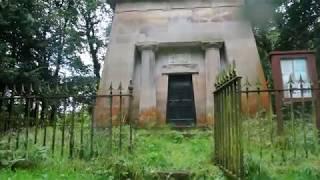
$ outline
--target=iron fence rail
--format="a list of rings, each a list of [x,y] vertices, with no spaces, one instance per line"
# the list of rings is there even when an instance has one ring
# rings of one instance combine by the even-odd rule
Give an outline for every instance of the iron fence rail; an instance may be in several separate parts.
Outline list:
[[[307,82],[301,78],[295,83],[292,77],[289,77],[288,88],[278,89],[273,89],[270,84],[263,84],[258,81],[251,85],[248,78],[243,85],[240,77],[236,74],[235,65],[230,65],[227,69],[220,73],[217,78],[216,89],[214,92],[214,107],[215,125],[214,127],[215,151],[214,155],[216,164],[230,176],[236,179],[245,179],[247,170],[244,163],[254,156],[258,156],[258,164],[261,171],[263,164],[277,162],[283,163],[290,159],[305,158],[319,158],[320,152],[319,144],[320,136],[319,97],[320,89],[312,87],[312,82]],[[294,87],[293,83],[299,84],[299,87]],[[286,92],[288,96],[284,96]],[[311,85],[309,89],[308,84]]]
[[[0,140],[7,141],[11,148],[17,150],[22,149],[27,155],[30,145],[35,144],[46,147],[51,151],[52,155],[59,153],[62,157],[68,154],[68,157],[73,158],[77,156],[81,158],[85,157],[91,157],[98,155],[99,151],[95,139],[99,131],[95,128],[94,115],[94,109],[96,104],[96,100],[100,98],[110,103],[106,111],[110,112],[108,120],[110,123],[107,129],[109,134],[104,136],[110,143],[106,150],[112,152],[112,144],[115,144],[115,135],[118,143],[116,146],[120,150],[123,145],[123,138],[128,139],[128,147],[132,148],[133,142],[133,123],[130,117],[133,96],[133,88],[132,81],[126,91],[121,84],[115,89],[111,84],[108,93],[100,95],[78,95],[82,92],[72,93],[61,88],[56,88],[56,91],[44,92],[42,87],[42,91],[34,91],[32,86],[26,87],[22,86],[19,92],[15,86],[10,89],[8,85],[0,96]],[[124,136],[123,127],[128,125],[130,133]],[[112,120],[117,122],[117,131],[119,128],[119,133],[113,132],[115,125],[112,124]],[[116,112],[112,111],[115,107],[119,110]]]

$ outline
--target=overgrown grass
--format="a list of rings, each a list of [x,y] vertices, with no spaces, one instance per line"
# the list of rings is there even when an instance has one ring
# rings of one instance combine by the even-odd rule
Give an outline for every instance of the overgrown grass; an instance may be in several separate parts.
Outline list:
[[[121,151],[117,148],[119,141],[119,129],[115,127],[113,135],[113,148],[111,156],[108,135],[106,130],[95,131],[94,152],[97,156],[93,158],[89,158],[88,144],[86,144],[84,160],[72,160],[68,159],[68,145],[66,145],[65,156],[61,158],[60,153],[61,146],[59,144],[61,139],[57,136],[56,152],[53,156],[51,149],[50,137],[52,137],[52,128],[47,128],[48,142],[48,146],[44,148],[38,145],[29,144],[29,158],[42,161],[35,167],[28,170],[18,170],[16,172],[6,169],[0,171],[0,179],[97,179],[124,179],[128,178],[135,179],[159,179],[158,172],[187,172],[191,174],[193,179],[224,179],[222,172],[213,165],[212,158],[213,146],[212,148],[213,140],[212,131],[192,130],[184,132],[172,130],[168,128],[147,130],[139,130],[135,132],[133,149],[132,153],[128,153],[128,127],[123,127],[123,146]],[[24,138],[20,138],[22,143]],[[66,138],[66,143],[70,140]],[[40,153],[42,157],[38,157]],[[21,151],[22,154],[26,152]]]
[[[89,131],[84,131],[84,155],[82,160],[78,159],[81,148],[79,144],[79,129],[76,129],[74,159],[69,159],[69,131],[66,131],[65,147],[63,157],[60,156],[61,152],[61,132],[57,130],[55,153],[51,153],[53,129],[48,127],[47,132],[48,143],[46,147],[42,147],[42,138],[39,138],[39,144],[33,145],[34,130],[30,130],[30,136],[28,152],[28,158],[36,162],[37,166],[24,170],[19,169],[15,172],[9,169],[4,169],[0,170],[0,179],[26,180],[31,179],[123,179],[131,178],[132,179],[160,179],[157,175],[160,172],[187,172],[191,174],[193,179],[225,179],[221,171],[215,166],[212,160],[214,151],[212,130],[199,130],[177,131],[168,128],[154,129],[141,129],[134,132],[134,144],[132,153],[128,152],[129,145],[128,138],[129,135],[128,126],[123,127],[122,141],[122,150],[118,149],[119,141],[119,128],[113,128],[112,156],[110,153],[109,132],[106,130],[96,130],[94,134],[94,157],[90,159],[90,145],[89,141],[90,135]],[[304,180],[316,180],[320,179],[320,168],[319,145],[316,144],[312,136],[313,132],[310,124],[304,126],[298,119],[294,124],[297,129],[292,129],[292,124],[289,120],[286,124],[286,134],[284,137],[285,147],[282,143],[283,139],[276,136],[274,127],[276,125],[267,119],[258,118],[244,122],[243,145],[244,143],[245,161],[247,179]],[[23,147],[25,139],[21,135],[20,142],[20,150],[14,152],[14,158],[24,158],[25,151]],[[42,128],[38,133],[42,137],[44,132]],[[293,142],[293,130],[295,130],[295,142]],[[308,151],[308,157],[306,157],[306,146]],[[14,147],[13,141],[10,147]],[[293,155],[296,150],[296,156]],[[274,130],[274,134],[270,133]]]
[[[267,119],[258,118],[247,120],[244,124],[244,137],[243,137],[246,167],[248,179],[265,179],[298,180],[316,180],[320,179],[320,158],[319,145],[313,134],[313,124],[296,119],[293,121],[286,121],[285,124],[283,136],[276,136],[276,124]]]

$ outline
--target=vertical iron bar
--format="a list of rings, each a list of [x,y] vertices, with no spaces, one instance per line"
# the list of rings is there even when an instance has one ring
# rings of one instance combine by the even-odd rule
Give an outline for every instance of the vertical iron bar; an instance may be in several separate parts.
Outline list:
[[[262,147],[263,149],[262,144],[262,133],[260,132],[263,128],[262,125],[263,127],[262,123],[263,119],[261,116],[262,116],[262,111],[261,102],[262,104],[261,97],[261,89],[259,80],[258,79],[257,88],[257,93],[258,99],[257,97],[258,105],[258,125],[259,131],[258,129],[259,133],[259,173],[261,172],[262,160],[263,156]]]
[[[132,80],[130,80],[129,86],[128,88],[130,97],[129,95],[129,99],[128,113],[129,125],[130,127],[129,132],[130,130],[129,139],[129,151],[132,152],[133,148],[133,123],[132,119],[133,119],[132,115],[133,101],[133,87]]]
[[[57,107],[57,103],[55,101],[53,107],[52,105],[53,109],[52,107],[53,119],[53,131],[52,138],[52,142],[51,146],[52,156],[54,156],[55,148],[56,133],[57,123],[58,111],[56,105]]]
[[[84,145],[83,143],[84,139],[83,141],[84,137],[84,106],[80,107],[83,109],[80,112],[80,117],[81,115],[80,120],[81,121],[80,124],[81,122],[80,127],[80,151],[79,155],[81,159],[83,158],[84,150]]]
[[[306,127],[306,123],[307,123],[305,119],[305,104],[304,87],[304,82],[301,75],[300,76],[300,81],[299,79],[300,87],[301,94],[302,100],[302,107],[301,118],[303,125],[303,139],[304,143],[305,157],[308,158],[307,136]]]
[[[72,102],[72,108],[71,123],[70,133],[69,146],[69,158],[73,158],[74,146],[74,131],[75,115],[75,111],[76,101],[75,97],[73,97]]]
[[[0,90],[0,114],[2,114],[2,107],[4,103],[3,102],[5,99],[5,92],[1,92]],[[5,119],[1,118],[3,116],[0,116],[0,135],[2,135],[2,128],[1,130],[2,126],[2,123],[4,123],[4,120]]]
[[[67,115],[66,117],[67,102],[67,98],[65,98],[63,104],[63,116],[62,129],[62,133],[61,137],[62,135],[61,139],[62,137],[61,142],[61,151],[60,153],[62,158],[64,154],[65,138],[65,129],[66,121]]]
[[[223,86],[223,107],[224,105],[223,112],[223,120],[222,118],[223,126],[223,130],[225,134],[226,132],[226,109],[227,107],[226,100],[227,102],[226,97],[226,90]],[[226,138],[227,139],[226,135],[223,135],[223,150],[224,148],[223,155],[223,167],[227,167],[226,160],[227,154],[226,150],[227,146],[226,147],[227,142]]]
[[[272,97],[273,93],[270,90],[270,88],[268,85],[268,91],[270,91],[269,97],[269,103],[268,118],[271,126],[270,135],[271,151],[271,160],[273,163],[274,159],[274,125],[273,118],[272,103]]]
[[[216,157],[218,160],[219,165],[222,165],[222,160],[221,162],[222,156],[222,150],[221,152],[222,146],[222,133],[221,135],[222,127],[222,120],[223,116],[222,118],[223,101],[221,94],[221,91],[218,91],[217,94],[219,105],[218,103],[219,109],[217,122],[218,124],[217,123],[218,139],[217,137],[218,141],[216,144],[215,148],[219,148],[218,151],[218,156]]]
[[[314,85],[312,81],[309,83],[311,84],[312,98],[312,117],[313,129],[314,143],[316,148],[315,152],[318,153],[319,153],[318,150],[318,137],[317,120],[317,111],[316,113],[317,109],[316,106],[317,96],[318,92],[314,92],[318,90],[316,90]]]
[[[231,150],[232,164],[231,168],[233,173],[236,174],[237,174],[237,157],[237,145],[235,144],[236,140],[235,130],[236,126],[236,118],[235,114],[236,112],[235,89],[236,81],[233,81],[230,88],[231,88],[231,94],[230,92],[231,98],[230,97],[231,103],[231,115],[230,119],[231,119],[230,125],[231,131],[230,130],[231,140],[230,144],[231,146]]]
[[[241,112],[242,108],[241,101],[241,79],[242,78],[238,77],[237,82],[237,93],[238,91],[237,98],[237,103],[236,101],[237,109],[237,128],[238,126],[237,131],[238,142],[237,145],[238,145],[239,161],[238,159],[239,171],[240,179],[243,179],[245,176],[244,162],[243,153],[243,146],[242,141],[243,143],[242,121],[243,123]]]
[[[22,127],[23,129],[23,118],[20,113],[20,117],[18,119],[17,125],[17,129],[16,144],[16,150],[19,149],[20,143],[20,132]],[[24,104],[24,100],[23,96],[19,96],[20,101],[20,105],[23,105]]]
[[[109,104],[110,102],[109,107],[109,112],[110,116],[109,125],[109,136],[110,150],[110,154],[112,154],[113,146],[113,94],[112,90],[113,90],[112,84],[111,83],[109,90]]]
[[[247,121],[246,119],[247,123],[246,125],[247,131],[247,148],[249,155],[251,151],[250,148],[250,142],[251,138],[250,133],[251,129],[249,127],[250,116],[249,111],[250,111],[249,96],[249,84],[246,84],[246,93],[245,91],[246,97],[246,113]],[[249,82],[247,78],[247,83]]]
[[[290,76],[289,84],[290,100],[290,115],[291,123],[292,139],[293,137],[292,143],[294,155],[294,158],[296,158],[296,144],[295,140],[296,142],[295,126],[294,114],[294,110],[293,93],[294,93],[293,86],[293,78],[294,77]]]
[[[230,168],[230,155],[231,157],[230,150],[230,128],[229,130],[230,126],[230,98],[229,100],[230,94],[230,90],[228,85],[226,88],[226,101],[227,105],[226,110],[226,153],[227,151],[226,160],[226,167],[228,171]]]
[[[286,160],[286,155],[285,151],[286,147],[286,139],[285,134],[283,128],[284,124],[283,123],[284,119],[283,121],[282,111],[281,108],[282,110],[281,104],[282,106],[282,100],[281,100],[277,98],[284,96],[280,94],[282,93],[286,93],[286,91],[281,92],[279,89],[277,92],[276,98],[276,102],[277,120],[277,132],[280,139],[280,143],[281,151],[282,162],[285,162]]]
[[[25,98],[26,100],[26,115],[25,126],[26,124],[25,129],[26,127],[25,132],[25,152],[27,156],[28,151],[29,135],[30,118],[30,96],[28,93]]]
[[[47,126],[47,120],[48,106],[47,108],[48,104],[46,96],[45,98],[44,96],[42,104],[43,106],[42,114],[41,116],[42,122],[43,132],[44,130],[43,139],[43,146],[46,146]]]
[[[218,129],[219,137],[219,142],[220,144],[218,145],[219,149],[219,153],[218,157],[219,161],[219,165],[222,166],[223,164],[223,158],[224,160],[223,151],[224,144],[223,137],[223,131],[224,133],[223,125],[224,113],[223,115],[224,106],[223,91],[221,90],[218,91],[219,103],[219,121],[218,119],[219,125]]]
[[[13,90],[10,97],[9,111],[8,124],[8,130],[11,131],[12,131],[14,126],[14,122],[13,124],[12,120],[14,105],[14,101],[15,91]],[[11,145],[11,134],[9,134],[8,139],[8,144]],[[0,106],[0,114],[1,112],[1,104]],[[13,127],[11,127],[12,125]]]
[[[93,148],[94,140],[94,116],[95,112],[94,114],[95,109],[94,109],[91,117],[90,132],[90,157],[93,157],[94,151],[94,146]],[[97,96],[98,97],[94,98],[92,106],[94,106],[96,101],[96,98],[100,98]]]
[[[119,150],[121,153],[122,149],[122,122],[124,117],[123,116],[123,111],[122,106],[123,100],[122,91],[121,82],[120,84],[119,89],[120,97],[119,95],[120,105],[120,119],[119,134]]]
[[[35,129],[34,140],[34,144],[36,144],[38,139],[38,135],[39,121],[39,100],[36,96],[34,99],[36,103],[35,106],[35,112],[34,114],[35,118],[34,116],[35,120]]]

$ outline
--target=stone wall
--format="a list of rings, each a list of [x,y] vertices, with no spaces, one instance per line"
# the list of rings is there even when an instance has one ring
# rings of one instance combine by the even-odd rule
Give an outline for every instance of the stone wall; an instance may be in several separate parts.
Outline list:
[[[261,82],[265,82],[253,34],[250,25],[242,16],[242,0],[203,0],[199,1],[183,0],[158,1],[154,0],[145,0],[135,1],[121,0],[116,6],[112,29],[110,42],[98,93],[105,94],[111,81],[117,85],[121,80],[125,88],[133,78],[135,99],[134,103],[136,117],[142,116],[149,121],[155,118],[151,117],[156,114],[163,124],[165,120],[167,88],[168,80],[167,74],[181,71],[197,71],[193,77],[198,125],[213,124],[213,104],[212,93],[214,89],[215,76],[226,62],[236,61],[237,69],[241,76],[247,76],[252,82],[259,78]],[[169,66],[168,56],[178,54],[189,54],[193,61],[183,66],[177,67]],[[102,113],[106,105],[102,102],[97,102],[96,113],[96,121],[99,126],[107,123],[106,113]],[[179,59],[179,55],[174,56]]]

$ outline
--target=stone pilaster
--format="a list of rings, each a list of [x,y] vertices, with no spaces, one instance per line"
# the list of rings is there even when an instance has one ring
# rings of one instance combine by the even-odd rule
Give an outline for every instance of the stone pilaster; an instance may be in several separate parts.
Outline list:
[[[205,58],[206,78],[206,96],[207,94],[206,102],[207,120],[210,121],[213,119],[214,105],[213,97],[213,93],[215,89],[214,85],[216,80],[216,78],[220,70],[221,64],[220,49],[222,48],[223,44],[222,42],[204,42],[202,46],[205,52]]]
[[[157,47],[155,43],[145,43],[137,45],[139,50],[140,50],[141,54],[141,81],[140,108],[140,112],[151,109],[156,107],[156,91],[155,76],[154,72],[155,68],[155,52]]]

